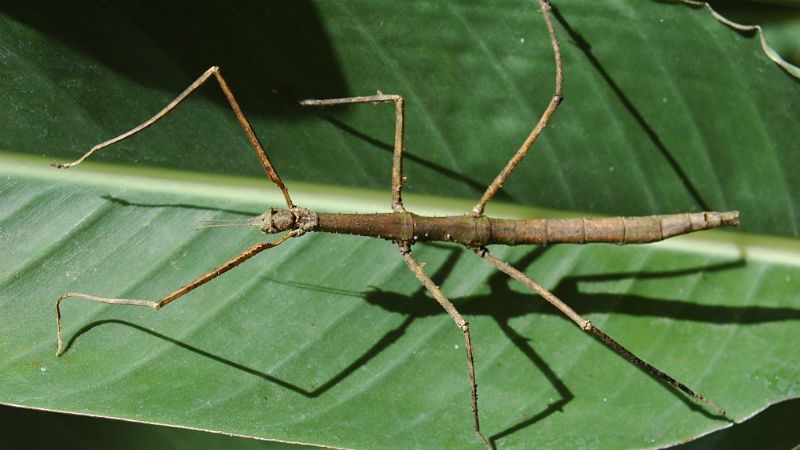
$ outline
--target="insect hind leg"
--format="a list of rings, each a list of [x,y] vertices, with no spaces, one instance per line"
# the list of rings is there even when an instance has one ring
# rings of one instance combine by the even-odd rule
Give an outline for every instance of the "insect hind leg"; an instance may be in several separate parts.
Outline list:
[[[643,360],[579,314],[551,292],[508,263],[495,257],[485,248],[474,248],[475,253],[512,278],[518,281],[538,294],[549,303],[554,306],[585,332],[591,335],[632,364],[657,379],[682,392],[697,401],[704,403],[713,409],[721,416],[725,417],[725,410],[710,399],[694,391],[684,384],[665,372]]]

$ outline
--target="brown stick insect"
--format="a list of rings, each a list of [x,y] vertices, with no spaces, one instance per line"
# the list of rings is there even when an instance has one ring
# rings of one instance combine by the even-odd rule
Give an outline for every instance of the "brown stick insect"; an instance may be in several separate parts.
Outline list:
[[[274,241],[257,243],[231,259],[158,300],[108,298],[80,293],[63,293],[56,301],[58,356],[64,350],[61,333],[61,302],[69,297],[110,304],[141,306],[159,309],[264,251],[311,232],[339,233],[379,238],[394,242],[409,269],[448,314],[463,333],[470,390],[470,401],[474,430],[483,445],[492,448],[480,429],[473,352],[469,325],[452,302],[448,300],[412,254],[412,247],[416,242],[443,241],[464,245],[478,256],[534,291],[571,320],[583,331],[594,337],[637,367],[692,398],[707,405],[721,415],[726,413],[718,405],[661,370],[646,362],[580,315],[563,301],[519,270],[492,255],[486,246],[492,244],[517,245],[546,245],[560,243],[582,244],[589,243],[639,244],[657,241],[681,234],[718,227],[738,225],[738,211],[687,213],[638,217],[588,218],[549,220],[511,220],[484,216],[484,209],[528,152],[549,121],[562,100],[563,69],[560,49],[551,18],[549,0],[539,0],[555,59],[555,91],[545,110],[521,146],[487,188],[471,212],[463,216],[435,217],[420,216],[406,210],[402,201],[405,103],[402,96],[381,94],[369,96],[299,101],[304,106],[326,106],[367,103],[394,103],[396,116],[391,178],[391,212],[370,214],[346,214],[315,212],[295,205],[287,189],[267,155],[218,67],[211,67],[156,115],[129,131],[95,146],[74,162],[54,165],[59,168],[69,168],[79,164],[96,152],[142,131],[169,113],[207,80],[216,79],[255,152],[267,176],[282,192],[287,208],[271,208],[257,217],[243,221],[211,224],[216,226],[243,225],[256,227],[266,234],[282,234]]]

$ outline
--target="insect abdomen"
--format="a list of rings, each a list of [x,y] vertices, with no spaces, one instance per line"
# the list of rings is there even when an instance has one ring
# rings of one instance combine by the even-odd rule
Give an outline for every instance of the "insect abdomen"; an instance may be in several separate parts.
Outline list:
[[[492,229],[489,243],[511,245],[522,244],[547,245],[557,243],[613,243],[617,244],[648,243],[691,232],[724,226],[738,226],[738,210],[730,212],[706,212],[630,217],[558,219],[532,220],[520,220],[490,219]]]
[[[469,216],[470,215],[439,217],[420,216],[406,212],[371,214],[347,214],[319,213],[319,221],[314,230],[319,231],[376,237],[399,242],[432,241],[446,241],[459,243],[472,247],[494,244],[516,245],[521,244],[545,245],[559,243],[607,243],[624,244],[653,242],[686,233],[723,226],[738,226],[738,211],[727,212],[708,212],[629,217],[557,219],[519,220]]]

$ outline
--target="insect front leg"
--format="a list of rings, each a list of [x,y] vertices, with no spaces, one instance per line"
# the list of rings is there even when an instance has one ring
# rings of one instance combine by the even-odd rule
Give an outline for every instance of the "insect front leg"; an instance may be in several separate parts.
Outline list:
[[[128,138],[146,129],[171,112],[193,92],[213,76],[217,81],[221,89],[246,135],[268,177],[281,191],[290,210],[294,206],[287,189],[265,152],[259,140],[225,80],[222,75],[219,67],[213,66],[206,71],[171,102],[152,117],[129,131],[94,146],[78,159],[69,163],[56,163],[52,164],[55,168],[66,169],[77,165],[99,150]]]
[[[396,95],[377,94],[379,95],[326,99],[311,99],[301,100],[299,104],[305,106],[329,106],[347,104],[374,103],[372,104],[392,102],[395,104],[395,109],[396,115],[393,157],[391,178],[392,180],[392,210],[398,212],[405,212],[402,200],[401,191],[404,180],[402,163],[404,148],[404,100],[402,96]]]
[[[64,293],[57,298],[55,305],[57,325],[57,340],[58,344],[56,356],[60,356],[64,350],[62,338],[62,332],[61,305],[62,301],[68,298],[76,298],[103,303],[120,305],[141,306],[159,309],[176,300],[191,291],[214,279],[265,250],[276,247],[290,238],[303,234],[302,230],[295,230],[285,234],[273,242],[260,242],[248,248],[230,260],[215,268],[156,301],[152,300],[109,298],[80,293]]]

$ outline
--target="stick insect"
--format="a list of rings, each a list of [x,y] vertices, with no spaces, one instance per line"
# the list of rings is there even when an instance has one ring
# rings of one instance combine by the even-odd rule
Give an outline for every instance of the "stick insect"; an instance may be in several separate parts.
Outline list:
[[[518,245],[580,244],[591,243],[637,244],[657,241],[681,234],[718,227],[738,225],[738,211],[686,213],[637,217],[593,218],[550,220],[512,220],[491,218],[484,215],[484,209],[526,155],[549,121],[562,100],[563,71],[561,53],[551,18],[549,0],[538,0],[545,22],[555,61],[555,91],[541,116],[523,143],[487,188],[473,209],[463,216],[435,217],[420,216],[406,210],[402,201],[405,103],[403,96],[383,94],[343,98],[301,100],[303,106],[394,103],[395,109],[395,129],[391,176],[391,212],[368,214],[348,214],[316,212],[295,205],[285,185],[266,153],[218,67],[211,67],[157,114],[129,131],[96,145],[75,161],[53,166],[64,169],[76,166],[96,152],[142,131],[155,123],[173,110],[199,87],[212,78],[216,80],[255,152],[269,180],[279,188],[285,200],[286,208],[271,208],[259,216],[244,221],[212,223],[213,226],[244,225],[259,228],[264,234],[282,234],[276,239],[257,243],[229,260],[158,300],[109,298],[81,293],[64,293],[56,299],[58,355],[63,353],[61,303],[69,297],[110,304],[138,306],[160,309],[264,251],[311,232],[340,233],[386,239],[396,244],[400,255],[409,269],[447,313],[462,333],[465,345],[473,430],[485,448],[493,448],[480,429],[473,350],[469,324],[426,272],[423,265],[413,256],[412,247],[417,242],[444,241],[463,245],[487,262],[532,290],[557,309],[584,331],[616,352],[636,367],[723,415],[725,411],[714,402],[639,357],[582,316],[548,290],[508,263],[492,255],[487,246],[491,244]]]

